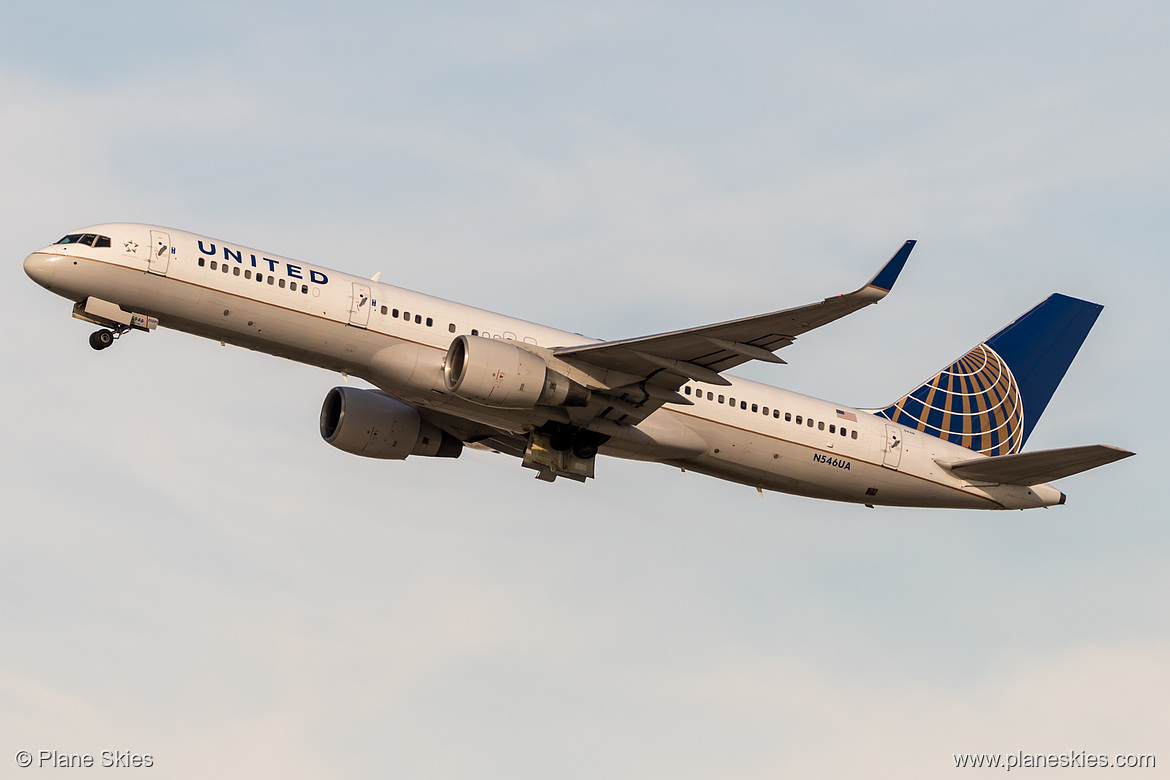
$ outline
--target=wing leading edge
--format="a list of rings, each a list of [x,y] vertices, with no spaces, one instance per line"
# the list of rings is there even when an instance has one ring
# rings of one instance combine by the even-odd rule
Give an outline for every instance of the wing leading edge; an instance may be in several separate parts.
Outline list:
[[[813,304],[710,325],[644,337],[555,349],[555,355],[570,362],[579,362],[640,377],[648,377],[665,372],[680,379],[672,384],[676,388],[688,379],[723,385],[730,384],[718,374],[751,360],[784,363],[774,352],[792,343],[799,336],[843,317],[880,300],[891,290],[916,242],[908,239],[870,280],[860,288]]]

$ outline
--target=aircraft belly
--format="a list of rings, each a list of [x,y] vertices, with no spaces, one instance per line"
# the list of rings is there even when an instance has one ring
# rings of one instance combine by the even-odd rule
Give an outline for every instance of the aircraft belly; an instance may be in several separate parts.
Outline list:
[[[204,286],[189,279],[165,277],[124,269],[126,273],[110,274],[106,269],[78,287],[87,294],[98,295],[97,289],[112,302],[157,316],[161,326],[363,378],[397,396],[420,406],[442,409],[487,425],[514,432],[548,421],[547,411],[518,412],[481,407],[437,390],[442,389],[441,362],[446,347],[406,341],[368,327],[354,327],[344,321],[328,317],[328,308],[320,315]],[[404,350],[417,357],[418,367],[403,381],[389,381],[379,357]],[[303,308],[305,302],[290,298]]]
[[[996,507],[996,502],[975,492],[966,491],[903,471],[897,471],[867,461],[862,447],[843,447],[836,441],[833,448],[816,446],[726,427],[712,421],[692,417],[687,422],[712,445],[711,453],[696,458],[672,461],[672,465],[755,487],[817,498],[865,504],[900,506],[976,508]]]
[[[390,337],[302,311],[196,284],[186,279],[160,276],[117,266],[103,264],[71,274],[68,288],[58,288],[67,297],[83,298],[91,296],[107,300],[124,308],[157,317],[161,326],[333,370],[359,374],[375,352],[387,345]]]
[[[102,263],[101,267],[79,267],[57,289],[68,298],[94,296],[158,318],[161,326],[329,369],[362,377],[412,403],[450,413],[493,428],[515,432],[537,427],[550,420],[548,410],[498,410],[480,406],[439,391],[441,385],[441,347],[403,341],[384,333],[178,279]],[[604,454],[628,459],[669,462],[690,470],[751,486],[815,498],[858,503],[906,506],[987,508],[1000,505],[983,491],[963,490],[909,474],[923,454],[908,446],[898,471],[873,463],[865,447],[846,442],[820,447],[735,428],[691,415],[661,412],[646,420],[645,430],[634,429],[601,448]],[[390,379],[385,365],[402,363],[385,359],[404,350],[414,356],[409,372]]]

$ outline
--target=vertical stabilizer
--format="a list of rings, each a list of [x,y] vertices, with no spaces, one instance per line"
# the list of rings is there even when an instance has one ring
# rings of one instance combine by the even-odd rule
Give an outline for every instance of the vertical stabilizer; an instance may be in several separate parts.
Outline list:
[[[989,456],[1020,452],[1103,307],[1099,305],[1060,294],[1054,294],[895,403],[875,413],[901,425],[936,436]]]

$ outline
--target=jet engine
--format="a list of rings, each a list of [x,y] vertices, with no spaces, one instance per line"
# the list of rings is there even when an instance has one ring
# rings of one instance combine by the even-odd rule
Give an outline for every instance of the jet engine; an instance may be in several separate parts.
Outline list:
[[[451,343],[444,361],[443,374],[446,390],[464,399],[482,405],[508,409],[534,409],[537,405],[558,406],[586,406],[589,400],[589,390],[550,368],[542,357],[509,341],[475,336],[461,335]]]
[[[414,455],[455,458],[461,454],[463,442],[424,420],[416,409],[377,390],[366,390],[347,387],[334,387],[327,395],[322,408],[320,420],[320,432],[326,442],[349,453],[365,457],[385,459],[404,459],[409,455]]]

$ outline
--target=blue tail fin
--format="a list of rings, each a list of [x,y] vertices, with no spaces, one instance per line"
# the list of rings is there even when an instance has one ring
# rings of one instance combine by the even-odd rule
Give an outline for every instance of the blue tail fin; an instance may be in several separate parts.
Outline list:
[[[988,455],[999,455],[1020,452],[1103,307],[1099,305],[1055,293],[900,400],[875,414],[897,423]]]

